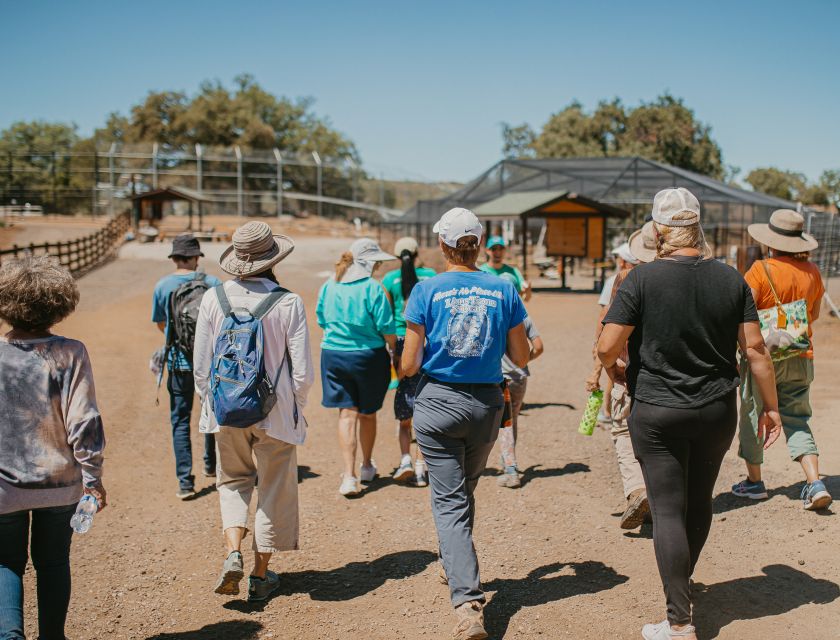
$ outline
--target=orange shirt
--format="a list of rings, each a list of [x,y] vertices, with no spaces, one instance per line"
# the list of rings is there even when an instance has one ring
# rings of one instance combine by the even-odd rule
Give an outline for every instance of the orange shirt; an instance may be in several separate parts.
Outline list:
[[[820,301],[825,291],[819,268],[813,262],[796,260],[789,256],[769,258],[765,261],[768,265],[776,292],[783,304],[802,299],[806,299],[809,323],[809,337],[812,336],[812,318],[816,306]],[[761,261],[756,261],[745,276],[745,280],[754,292],[756,308],[760,310],[776,307],[776,303]],[[805,356],[812,358],[814,350],[810,349]]]

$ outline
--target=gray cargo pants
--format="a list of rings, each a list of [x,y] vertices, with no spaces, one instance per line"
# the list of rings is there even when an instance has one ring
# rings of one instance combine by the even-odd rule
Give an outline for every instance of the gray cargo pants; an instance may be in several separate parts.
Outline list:
[[[503,393],[498,385],[454,384],[436,381],[424,375],[419,385],[415,403],[414,424],[416,439],[429,470],[432,509],[438,534],[440,555],[448,579],[453,607],[473,600],[486,601],[481,588],[477,555],[473,544],[472,533],[475,511],[473,494],[498,434],[503,410]]]

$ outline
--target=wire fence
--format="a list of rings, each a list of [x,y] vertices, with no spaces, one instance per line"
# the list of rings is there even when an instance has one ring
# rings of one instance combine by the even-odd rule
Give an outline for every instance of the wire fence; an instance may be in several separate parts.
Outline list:
[[[0,250],[0,264],[5,259],[14,259],[27,255],[48,255],[56,257],[61,265],[66,267],[76,277],[80,276],[113,257],[125,238],[126,233],[130,227],[130,217],[127,211],[114,217],[100,230],[87,236],[63,242],[32,244],[21,246],[15,244],[11,249]]]

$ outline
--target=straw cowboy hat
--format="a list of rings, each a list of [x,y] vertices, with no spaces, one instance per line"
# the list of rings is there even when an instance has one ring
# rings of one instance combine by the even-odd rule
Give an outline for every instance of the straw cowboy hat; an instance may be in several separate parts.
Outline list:
[[[818,242],[812,235],[803,232],[804,226],[804,218],[800,213],[787,209],[780,209],[773,212],[768,224],[759,223],[748,225],[748,234],[760,243],[776,250],[788,253],[800,253],[812,251],[818,247]]]
[[[653,262],[657,255],[657,243],[652,221],[649,221],[640,229],[634,232],[630,237],[628,241],[630,253],[640,262],[644,263]]]
[[[234,276],[243,277],[263,272],[281,261],[294,250],[294,243],[292,239],[283,235],[274,235],[271,228],[266,222],[254,221],[237,228],[233,235],[233,244],[224,251],[219,260],[221,268],[226,272]]]

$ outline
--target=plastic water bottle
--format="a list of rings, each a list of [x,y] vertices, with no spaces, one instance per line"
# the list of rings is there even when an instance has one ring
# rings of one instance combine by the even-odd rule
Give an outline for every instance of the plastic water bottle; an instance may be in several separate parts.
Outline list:
[[[603,390],[597,389],[590,394],[578,430],[578,432],[584,435],[591,436],[597,423],[597,419],[598,413],[603,403]]]
[[[83,534],[90,530],[94,516],[98,510],[98,501],[93,495],[85,495],[80,501],[74,514],[71,519],[70,524],[71,528],[77,533]]]

